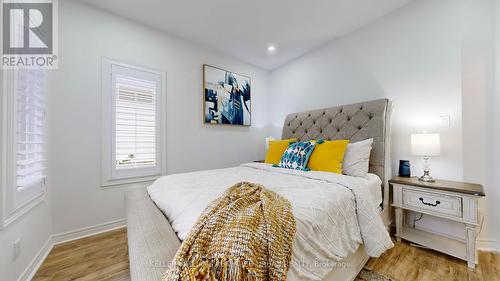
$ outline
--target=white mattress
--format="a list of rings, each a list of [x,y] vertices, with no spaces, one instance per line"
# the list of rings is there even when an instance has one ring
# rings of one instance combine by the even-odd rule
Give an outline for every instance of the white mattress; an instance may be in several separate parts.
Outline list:
[[[379,206],[381,205],[383,201],[382,192],[382,181],[377,175],[370,173],[369,172],[365,178],[360,178],[364,181],[365,181],[375,206]]]

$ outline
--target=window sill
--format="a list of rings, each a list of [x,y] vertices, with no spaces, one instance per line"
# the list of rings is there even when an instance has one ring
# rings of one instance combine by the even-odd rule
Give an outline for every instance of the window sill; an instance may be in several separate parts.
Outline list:
[[[114,179],[104,180],[101,184],[102,189],[103,188],[109,188],[120,187],[125,185],[141,183],[154,181],[163,175],[154,175],[156,176],[135,177],[134,178]]]
[[[0,229],[4,229],[8,227],[10,225],[14,223],[34,208],[45,200],[45,193],[40,193],[40,194],[16,210],[5,219],[3,224],[3,228],[0,228]]]

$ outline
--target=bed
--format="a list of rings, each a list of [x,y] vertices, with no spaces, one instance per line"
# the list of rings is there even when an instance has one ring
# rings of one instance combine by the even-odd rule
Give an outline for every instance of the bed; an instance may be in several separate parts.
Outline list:
[[[385,228],[390,224],[388,177],[390,172],[389,144],[391,103],[386,99],[366,102],[298,113],[289,114],[286,118],[283,127],[282,138],[297,138],[302,141],[322,138],[326,140],[347,139],[353,142],[374,138],[370,160],[369,172],[379,180],[380,188],[378,192],[374,191],[371,204],[380,204],[376,215],[380,217]],[[130,188],[127,194],[127,221],[131,278],[133,281],[161,280],[169,264],[181,243],[179,237],[183,237],[191,224],[181,217],[185,213],[173,214],[179,207],[172,208],[175,202],[162,202],[160,198],[166,198],[165,194],[152,192],[150,186],[150,194],[146,188]],[[272,187],[282,178],[295,176],[299,184],[320,185],[319,181],[335,184],[346,184],[354,181],[346,176],[327,175],[319,173],[302,173],[277,170],[264,164],[251,163],[225,170],[196,172],[198,174],[188,174],[163,177],[157,181],[156,185],[182,186],[187,189],[191,186],[187,179],[192,178],[199,178],[198,184],[209,181],[213,178],[222,178],[213,175],[228,175],[241,173],[241,179],[259,181]],[[331,260],[336,265],[321,273],[321,280],[353,280],[370,257],[367,253],[371,250],[362,245],[356,249],[351,249],[348,254],[344,254],[342,260]],[[226,179],[227,182],[217,182],[206,186],[224,185],[236,179]],[[304,280],[304,277],[293,273],[289,280]],[[368,242],[368,234],[363,239],[369,248],[375,247]],[[182,197],[185,193],[172,194],[172,198]],[[289,193],[284,196],[293,197],[294,193]],[[164,214],[169,214],[171,224]],[[295,197],[300,198],[303,194],[298,193]],[[365,231],[360,221],[361,232]],[[183,199],[192,201],[195,197]],[[205,201],[211,198],[200,197]],[[174,214],[178,218],[172,221]],[[286,183],[295,181],[287,179]],[[169,193],[176,190],[170,188]],[[171,209],[166,208],[170,203]]]

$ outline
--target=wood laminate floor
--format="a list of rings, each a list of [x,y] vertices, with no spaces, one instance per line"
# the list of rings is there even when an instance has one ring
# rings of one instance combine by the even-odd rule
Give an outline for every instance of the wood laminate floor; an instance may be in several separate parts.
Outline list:
[[[59,281],[80,280],[78,281],[95,280],[120,281],[130,280],[128,258],[127,237],[126,229],[121,229],[73,241],[55,246],[41,266],[32,281]]]
[[[128,264],[126,229],[121,229],[59,245],[53,249],[36,274],[33,280],[38,281],[98,280],[119,281],[130,280]],[[407,242],[395,243],[395,247],[385,253],[379,258],[372,258],[364,268],[375,271],[399,281],[420,281],[437,280],[441,281],[456,280],[479,281],[500,281],[500,254],[485,252],[480,252],[479,257],[480,261],[477,270],[469,270],[465,262],[433,251],[411,246]]]
[[[395,247],[388,251],[378,258],[371,258],[364,269],[373,270],[381,274],[400,281],[412,280],[417,281],[453,281],[457,280],[478,281],[500,281],[500,254],[488,252],[479,252],[479,264],[475,270],[469,269],[466,262],[450,256],[431,250],[412,246],[407,242],[395,243]]]

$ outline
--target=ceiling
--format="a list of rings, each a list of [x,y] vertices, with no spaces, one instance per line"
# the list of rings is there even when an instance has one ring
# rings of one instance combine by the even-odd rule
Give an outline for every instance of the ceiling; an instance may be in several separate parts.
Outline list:
[[[407,4],[413,0],[249,0],[245,1],[239,0],[80,0],[107,11],[194,42],[210,47],[260,67],[271,70],[280,66],[338,37],[353,31]],[[272,43],[277,45],[277,51],[274,55],[267,54],[267,46]]]

